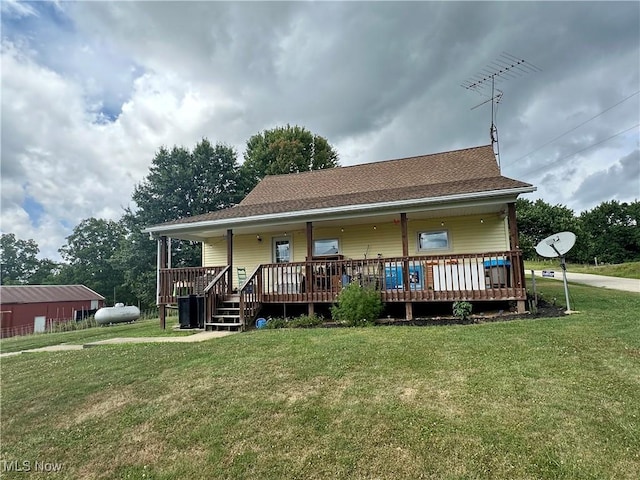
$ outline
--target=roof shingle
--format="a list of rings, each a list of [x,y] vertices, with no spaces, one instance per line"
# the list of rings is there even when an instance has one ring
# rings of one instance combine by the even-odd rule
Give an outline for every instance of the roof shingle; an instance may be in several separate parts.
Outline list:
[[[526,183],[501,176],[491,145],[435,154],[292,174],[266,176],[237,206],[196,216],[174,220],[160,225],[175,225],[289,212],[425,198],[434,198],[452,195],[532,186]]]

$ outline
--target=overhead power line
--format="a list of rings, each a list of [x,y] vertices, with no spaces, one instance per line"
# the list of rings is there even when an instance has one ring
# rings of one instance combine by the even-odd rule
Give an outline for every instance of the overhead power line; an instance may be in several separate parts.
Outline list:
[[[547,168],[552,165],[556,164],[564,160],[594,147],[614,138],[638,127],[640,127],[640,123],[637,124],[613,135],[595,143],[584,148],[555,160],[532,170],[527,171],[524,175],[528,175],[543,169]]]
[[[580,127],[600,116],[612,109],[628,100],[634,96],[639,94],[640,90],[628,96],[622,100],[615,104],[607,108],[596,115],[583,122],[562,134],[558,136],[538,147],[526,154],[508,163],[511,164],[525,158],[557,140],[574,131]]]

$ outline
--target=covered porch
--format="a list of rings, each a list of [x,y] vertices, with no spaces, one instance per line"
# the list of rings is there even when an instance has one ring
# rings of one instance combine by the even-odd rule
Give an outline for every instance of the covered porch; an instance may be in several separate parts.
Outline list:
[[[519,311],[523,311],[526,298],[521,254],[519,250],[479,253],[366,259],[346,259],[338,255],[321,259],[297,262],[260,264],[239,287],[233,288],[232,275],[237,274],[228,266],[180,268],[161,268],[159,274],[159,302],[162,317],[165,306],[177,304],[179,297],[194,296],[202,298],[204,303],[205,326],[224,326],[224,322],[212,321],[225,302],[236,304],[237,316],[231,326],[244,328],[251,323],[263,305],[274,304],[306,304],[311,315],[316,304],[334,304],[342,288],[353,282],[376,290],[384,303],[405,303],[406,319],[413,319],[413,305],[417,303],[467,301],[471,302],[504,301],[516,301]]]

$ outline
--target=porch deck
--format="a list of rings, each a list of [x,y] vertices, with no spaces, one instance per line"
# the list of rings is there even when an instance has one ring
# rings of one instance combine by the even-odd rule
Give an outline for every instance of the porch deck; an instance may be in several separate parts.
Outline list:
[[[309,304],[312,311],[313,304],[334,303],[343,287],[354,282],[374,289],[379,292],[384,303],[402,302],[406,304],[430,302],[477,301],[523,301],[527,298],[520,250],[473,254],[363,259],[345,259],[337,256],[307,261],[259,265],[248,277],[240,289],[232,290],[233,271],[226,266],[160,269],[158,305],[176,304],[178,296],[185,295],[206,296],[206,318],[212,318],[230,294],[237,291],[240,322],[244,324],[265,304]]]

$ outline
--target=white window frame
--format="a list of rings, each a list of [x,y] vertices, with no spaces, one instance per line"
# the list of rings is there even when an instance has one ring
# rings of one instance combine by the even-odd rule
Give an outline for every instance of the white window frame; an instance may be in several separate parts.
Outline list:
[[[329,237],[331,238],[323,238],[313,239],[313,256],[326,256],[339,255],[341,251],[340,242],[339,238],[333,237]],[[326,242],[331,241],[331,242],[335,241],[337,245],[337,249],[338,251],[336,253],[332,253],[320,254],[316,252],[316,242],[324,242],[322,241]]]
[[[448,229],[440,229],[436,230],[417,231],[417,251],[422,252],[447,251],[451,251],[451,238],[450,233]],[[422,247],[421,238],[422,235],[439,234],[443,233],[446,235],[447,243],[446,247]]]

